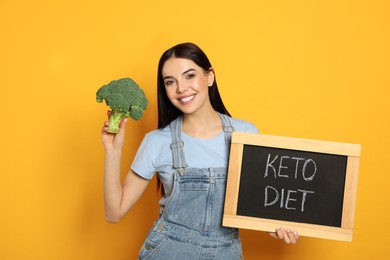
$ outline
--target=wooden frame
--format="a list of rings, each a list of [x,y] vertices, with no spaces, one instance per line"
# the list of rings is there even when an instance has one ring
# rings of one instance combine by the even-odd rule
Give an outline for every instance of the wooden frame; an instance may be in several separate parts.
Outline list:
[[[248,133],[234,132],[232,137],[225,204],[223,219],[223,225],[225,226],[272,232],[277,228],[282,227],[297,231],[301,236],[305,236],[352,242],[355,210],[359,168],[361,149],[361,145],[304,139],[275,136]],[[330,154],[343,155],[347,156],[347,165],[345,181],[341,227],[335,227],[278,220],[244,216],[237,215],[237,209],[243,152],[245,144],[303,151],[316,152]]]

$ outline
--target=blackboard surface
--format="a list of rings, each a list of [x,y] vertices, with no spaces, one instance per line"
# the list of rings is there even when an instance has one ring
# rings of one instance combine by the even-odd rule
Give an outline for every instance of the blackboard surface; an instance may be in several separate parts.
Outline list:
[[[265,218],[338,227],[341,227],[345,181],[345,174],[348,156],[277,148],[249,145],[244,145],[237,209],[237,215]]]

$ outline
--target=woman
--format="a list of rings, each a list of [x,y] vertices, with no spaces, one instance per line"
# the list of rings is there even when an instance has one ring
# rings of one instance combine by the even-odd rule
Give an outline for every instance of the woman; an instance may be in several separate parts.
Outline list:
[[[105,162],[105,212],[107,221],[115,223],[123,217],[141,196],[156,171],[165,196],[160,200],[161,214],[148,235],[139,255],[139,259],[242,259],[241,245],[238,230],[221,226],[227,170],[229,145],[232,131],[249,132],[258,133],[257,127],[250,123],[232,118],[225,107],[219,94],[214,71],[205,53],[193,43],[181,43],[167,50],[160,59],[158,69],[158,129],[147,134],[142,142],[123,184],[120,180],[120,162],[125,130],[126,119],[122,120],[119,132],[115,135],[107,132],[109,122],[106,121],[102,131],[102,137],[106,153]],[[300,237],[297,233],[278,228],[271,236],[289,243],[296,243]]]

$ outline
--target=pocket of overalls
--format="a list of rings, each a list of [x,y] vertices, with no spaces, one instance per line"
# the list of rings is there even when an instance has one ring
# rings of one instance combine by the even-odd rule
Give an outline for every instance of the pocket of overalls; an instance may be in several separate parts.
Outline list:
[[[153,259],[152,256],[158,254],[159,251],[163,249],[165,245],[169,242],[168,238],[154,231],[152,231],[146,239],[140,251],[138,259],[140,260]]]
[[[207,213],[206,209],[208,204],[209,192],[210,183],[208,179],[196,178],[188,178],[179,181],[179,186],[180,190],[177,203],[174,212],[174,221],[187,226],[201,231],[205,225],[205,217]]]

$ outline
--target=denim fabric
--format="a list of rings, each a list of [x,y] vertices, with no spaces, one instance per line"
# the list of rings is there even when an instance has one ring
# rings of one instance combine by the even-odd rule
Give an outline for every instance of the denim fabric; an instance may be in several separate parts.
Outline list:
[[[176,169],[173,190],[162,213],[147,236],[139,255],[139,260],[155,260],[159,259],[168,260],[178,259],[183,260],[234,260],[243,259],[241,245],[238,230],[233,228],[221,227],[226,184],[227,168],[187,168],[182,147],[181,134],[182,117],[178,119],[171,123],[172,139],[172,150],[173,164]],[[229,118],[224,115],[220,115],[223,123],[227,148],[229,147],[232,129]]]
[[[149,233],[140,253],[139,258],[141,260],[177,260],[233,260],[242,259],[241,244],[238,232],[236,229],[225,230],[221,232],[214,231],[207,235],[192,229],[166,221],[161,217],[156,223]]]

